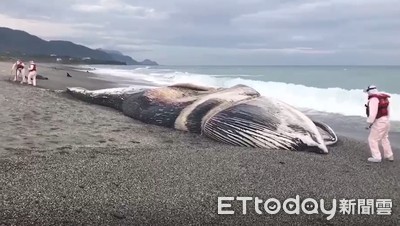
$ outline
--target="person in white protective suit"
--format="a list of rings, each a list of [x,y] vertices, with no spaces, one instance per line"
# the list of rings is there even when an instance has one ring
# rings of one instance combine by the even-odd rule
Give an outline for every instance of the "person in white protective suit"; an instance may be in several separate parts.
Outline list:
[[[31,85],[36,86],[36,81],[37,71],[37,67],[34,61],[31,61],[30,64],[29,68],[28,71],[29,69],[28,80],[28,84]]]
[[[385,160],[393,161],[394,159],[392,150],[390,142],[388,138],[389,137],[390,123],[390,115],[389,113],[390,109],[389,107],[390,103],[389,101],[390,95],[378,91],[377,87],[373,85],[369,85],[364,91],[368,94],[368,103],[364,106],[366,107],[367,121],[367,125],[366,129],[370,129],[370,133],[368,139],[368,141],[372,157],[368,158],[368,162],[381,162],[382,158],[381,153],[379,149],[379,143],[381,143],[383,150],[383,156]]]
[[[16,82],[20,76],[22,81],[25,80],[25,66],[24,64],[21,60],[17,60],[16,63],[14,63],[11,69],[11,73],[15,76],[14,77],[13,81]]]

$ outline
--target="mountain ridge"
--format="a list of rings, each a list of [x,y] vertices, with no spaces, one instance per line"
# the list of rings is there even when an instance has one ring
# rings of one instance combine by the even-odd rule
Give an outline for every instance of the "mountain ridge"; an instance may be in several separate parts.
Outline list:
[[[119,51],[118,50],[114,50],[98,48],[97,50],[105,52],[112,56],[114,60],[126,62],[129,65],[158,65],[158,63],[157,62],[146,59],[140,62],[133,59],[132,57],[125,55]]]
[[[13,55],[40,56],[52,56],[56,61],[55,57],[62,56],[62,60],[76,58],[82,61],[85,59],[93,62],[111,64],[120,64],[143,65],[158,65],[157,62],[145,60],[141,62],[135,60],[131,57],[123,54],[119,51],[115,50],[93,49],[67,40],[51,40],[47,41],[40,38],[39,37],[22,30],[18,30],[5,27],[0,27],[0,35],[1,39],[0,46],[0,54],[5,53]]]

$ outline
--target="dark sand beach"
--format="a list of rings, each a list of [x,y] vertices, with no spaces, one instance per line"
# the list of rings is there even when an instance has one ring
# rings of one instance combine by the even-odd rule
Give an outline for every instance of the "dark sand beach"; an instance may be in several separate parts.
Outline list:
[[[46,76],[50,80],[39,80],[37,88],[8,81],[11,63],[0,63],[0,204],[0,225],[397,225],[400,220],[400,171],[398,155],[394,162],[368,163],[369,151],[367,143],[352,139],[342,135],[338,144],[330,149],[330,153],[326,155],[278,150],[252,149],[232,146],[219,143],[202,136],[142,123],[112,109],[78,101],[61,92],[54,92],[73,86],[95,89],[114,87],[118,85],[98,79],[91,73],[79,72],[51,65],[39,65],[39,74]],[[227,196],[232,197],[243,196],[264,199],[275,198],[282,201],[297,195],[301,198],[325,199],[327,209],[331,208],[332,200],[337,199],[337,211],[330,221],[318,208],[319,214],[308,215],[301,211],[299,215],[289,215],[281,212],[273,216],[262,210],[262,214],[256,213],[253,200],[248,202],[247,214],[243,215],[241,201],[231,202],[235,215],[218,215],[218,197]],[[362,215],[357,213],[348,215],[339,212],[339,199],[392,199],[391,215]],[[390,139],[399,139],[398,133]],[[65,76],[68,71],[72,78]],[[395,153],[399,153],[399,149],[395,148]]]

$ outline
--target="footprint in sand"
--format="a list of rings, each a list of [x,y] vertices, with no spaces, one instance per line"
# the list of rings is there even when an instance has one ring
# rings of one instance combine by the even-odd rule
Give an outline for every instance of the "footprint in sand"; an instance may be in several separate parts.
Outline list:
[[[31,113],[36,116],[40,115],[40,112],[38,112],[34,110],[33,109]]]
[[[70,145],[65,145],[67,146],[62,146],[57,148],[57,150],[65,150],[72,149],[72,146]]]
[[[6,138],[6,142],[12,142],[18,140],[18,138],[16,137],[8,137],[10,138]]]
[[[48,121],[49,121],[53,118],[50,116],[45,116],[41,118],[43,119],[41,120]]]
[[[63,155],[70,154],[70,152],[66,150],[62,150],[58,152],[59,154]]]
[[[163,140],[163,143],[167,143],[171,144],[175,142],[174,141],[170,139],[166,140]]]
[[[54,144],[59,144],[59,141],[51,140],[50,140],[47,142]]]

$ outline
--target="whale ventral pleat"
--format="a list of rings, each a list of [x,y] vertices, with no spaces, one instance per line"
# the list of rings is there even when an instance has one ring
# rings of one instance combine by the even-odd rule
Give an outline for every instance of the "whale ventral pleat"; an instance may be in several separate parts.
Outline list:
[[[236,118],[244,120],[246,123],[250,123],[262,125],[265,128],[272,131],[277,131],[280,123],[280,119],[274,115],[273,114],[269,114],[261,107],[250,104],[249,104],[245,103],[239,104],[231,107],[224,111],[224,114],[226,114],[226,117],[232,118]]]
[[[205,115],[212,109],[221,104],[221,100],[215,99],[210,99],[195,107],[195,108],[187,117],[186,126],[188,129],[188,131],[196,133],[201,133],[202,127],[201,129],[202,124],[202,120]]]

